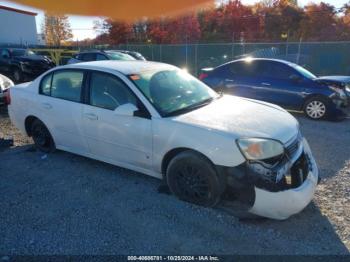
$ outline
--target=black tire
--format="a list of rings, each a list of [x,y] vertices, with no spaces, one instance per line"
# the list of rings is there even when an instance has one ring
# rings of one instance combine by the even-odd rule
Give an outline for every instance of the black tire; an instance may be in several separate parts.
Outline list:
[[[179,154],[172,159],[169,164],[166,173],[167,183],[172,193],[180,199],[187,202],[208,207],[213,207],[220,201],[220,197],[224,190],[224,182],[219,177],[212,164],[203,156],[192,151],[186,151]]]
[[[53,152],[55,149],[55,144],[53,139],[48,129],[47,128],[40,120],[37,119],[32,123],[31,128],[31,135],[33,139],[36,148],[41,151],[46,153]]]
[[[23,75],[22,71],[18,68],[14,68],[13,71],[13,81],[16,83],[21,83],[23,80]]]
[[[303,110],[306,116],[311,119],[315,120],[319,120],[324,119],[328,116],[329,113],[330,103],[328,99],[320,96],[315,96],[306,100],[304,104]]]

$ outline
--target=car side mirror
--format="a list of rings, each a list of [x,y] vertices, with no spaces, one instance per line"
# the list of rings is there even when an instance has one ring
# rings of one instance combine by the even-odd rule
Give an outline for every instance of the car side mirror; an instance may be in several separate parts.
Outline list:
[[[134,104],[130,103],[126,103],[126,104],[121,105],[117,107],[114,111],[114,114],[120,116],[134,116],[134,114],[138,109]]]
[[[293,74],[288,78],[292,81],[298,83],[302,81],[302,77],[298,76],[300,75]]]

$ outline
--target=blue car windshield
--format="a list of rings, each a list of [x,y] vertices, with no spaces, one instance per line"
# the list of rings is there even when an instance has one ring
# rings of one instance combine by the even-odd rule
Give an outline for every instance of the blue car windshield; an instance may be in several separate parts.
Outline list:
[[[317,78],[316,76],[306,69],[298,65],[294,65],[296,66],[294,68],[302,75],[306,78],[313,80],[313,79]]]

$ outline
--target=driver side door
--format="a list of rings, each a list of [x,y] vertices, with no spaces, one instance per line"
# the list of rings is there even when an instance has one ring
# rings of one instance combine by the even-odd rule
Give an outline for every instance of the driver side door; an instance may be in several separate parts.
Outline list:
[[[109,73],[94,71],[90,71],[89,75],[88,86],[86,97],[86,103],[83,107],[82,115],[83,131],[89,146],[91,153],[99,159],[107,162],[111,162],[128,168],[151,169],[152,163],[152,122],[150,117],[119,115],[116,109],[122,105],[130,103],[140,108],[140,102],[126,83],[118,77]]]

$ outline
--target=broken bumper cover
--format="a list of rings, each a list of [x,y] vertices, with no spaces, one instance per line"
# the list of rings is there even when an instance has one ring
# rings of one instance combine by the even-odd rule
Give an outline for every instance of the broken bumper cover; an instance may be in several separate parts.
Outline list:
[[[299,187],[276,192],[272,192],[259,188],[255,186],[255,200],[253,205],[249,211],[254,214],[274,219],[282,220],[286,219],[292,215],[297,213],[304,209],[312,200],[318,181],[318,169],[315,161],[313,157],[309,146],[306,140],[304,138],[302,142],[304,153],[307,157],[311,167],[308,172],[307,177]]]

